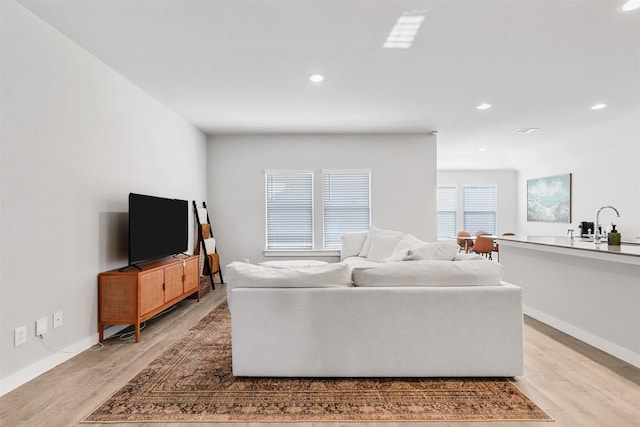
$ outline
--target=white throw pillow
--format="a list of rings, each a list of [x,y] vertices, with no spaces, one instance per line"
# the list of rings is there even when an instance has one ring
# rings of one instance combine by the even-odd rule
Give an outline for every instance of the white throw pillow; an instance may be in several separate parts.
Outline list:
[[[419,240],[415,236],[408,234],[403,237],[402,239],[394,249],[393,254],[389,257],[382,260],[381,262],[399,262],[404,260],[407,255],[409,250],[418,248],[426,244],[426,242]]]
[[[216,243],[215,238],[206,238],[208,239],[204,239],[204,244],[207,254],[211,254],[215,253],[216,247]]]
[[[396,247],[402,238],[400,235],[374,233],[371,237],[371,246],[367,258],[369,261],[380,262],[393,254]]]
[[[435,242],[433,243],[427,243],[416,249],[409,249],[406,256],[402,259],[404,261],[437,260],[452,261],[460,250],[456,243],[442,242]]]
[[[382,263],[391,262],[399,262],[404,261],[404,259],[407,255],[410,249],[402,249],[398,251],[396,251],[389,257],[381,261]]]
[[[398,236],[400,240],[404,235],[404,233],[397,231],[380,229],[372,226],[369,232],[361,250],[358,255],[362,257],[368,258],[372,242],[372,237],[377,234],[391,236]]]
[[[406,234],[398,244],[394,250],[394,253],[406,249],[415,249],[420,247],[427,243],[423,241],[410,234]]]
[[[392,262],[381,264],[372,268],[354,268],[352,274],[354,286],[365,287],[426,287],[449,286],[484,286],[499,285],[502,279],[504,268],[501,264],[484,259],[479,260],[455,262],[447,261],[436,261],[432,260],[411,262]]]
[[[363,247],[364,243],[368,236],[369,232],[352,232],[348,233],[343,233],[341,237],[341,260],[353,256],[358,256]]]

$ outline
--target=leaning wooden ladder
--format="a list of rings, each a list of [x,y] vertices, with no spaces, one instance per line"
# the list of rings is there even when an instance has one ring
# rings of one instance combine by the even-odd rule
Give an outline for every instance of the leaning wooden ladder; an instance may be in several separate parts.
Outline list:
[[[214,277],[215,274],[219,274],[221,283],[225,283],[224,282],[220,266],[219,258],[211,224],[208,213],[206,202],[203,202],[202,209],[197,206],[195,201],[193,201],[193,207],[198,225],[198,236],[199,246],[204,256],[204,268],[202,274],[210,276],[211,286],[215,290]],[[210,251],[212,247],[214,251]]]

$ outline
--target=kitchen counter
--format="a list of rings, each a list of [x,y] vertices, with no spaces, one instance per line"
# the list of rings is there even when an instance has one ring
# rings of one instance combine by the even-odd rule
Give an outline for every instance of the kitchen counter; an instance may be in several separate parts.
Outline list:
[[[605,241],[597,245],[592,240],[583,238],[576,238],[572,243],[570,237],[560,236],[500,236],[496,239],[501,246],[510,245],[521,247],[525,245],[531,249],[543,250],[549,252],[563,253],[569,255],[600,259],[631,264],[640,265],[640,244],[633,241],[623,241],[621,245],[616,246],[608,245]]]
[[[497,238],[500,255],[500,263],[505,266],[504,280],[519,286],[523,289],[523,307],[526,314],[589,344],[613,355],[635,366],[640,367],[640,245],[631,241],[618,246],[610,246],[605,243],[597,244],[577,237],[573,243],[568,236],[501,236]]]

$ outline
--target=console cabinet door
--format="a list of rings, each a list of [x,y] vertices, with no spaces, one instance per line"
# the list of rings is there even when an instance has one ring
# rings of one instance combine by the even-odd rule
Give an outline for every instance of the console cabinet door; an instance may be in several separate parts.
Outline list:
[[[183,294],[183,267],[182,263],[177,263],[172,265],[165,267],[165,289],[164,302],[167,302],[179,297]]]
[[[163,305],[164,303],[163,293],[164,279],[164,271],[161,269],[140,273],[139,277],[140,293],[140,308],[141,314],[147,313]]]
[[[199,257],[192,257],[186,261],[184,275],[185,273],[184,290],[185,293],[194,290],[199,287],[199,276],[198,272],[199,266]]]

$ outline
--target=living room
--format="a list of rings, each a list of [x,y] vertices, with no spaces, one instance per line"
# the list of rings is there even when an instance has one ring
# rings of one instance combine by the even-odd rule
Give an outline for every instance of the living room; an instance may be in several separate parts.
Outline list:
[[[406,231],[426,240],[436,240],[436,186],[461,176],[468,182],[493,182],[506,176],[514,193],[503,198],[498,232],[513,231],[523,235],[564,235],[582,220],[592,221],[600,205],[615,205],[621,213],[618,224],[623,236],[640,237],[640,97],[638,83],[638,14],[619,14],[616,2],[597,2],[589,16],[605,13],[603,4],[614,4],[606,23],[616,23],[617,31],[602,31],[603,40],[593,45],[594,54],[568,66],[577,74],[600,76],[591,86],[599,93],[585,93],[579,122],[569,109],[566,113],[568,132],[559,135],[542,127],[536,135],[514,135],[506,128],[505,144],[510,144],[509,156],[482,151],[467,137],[457,149],[447,147],[447,122],[436,128],[385,126],[384,108],[374,116],[370,131],[337,131],[348,117],[330,132],[299,126],[293,131],[271,131],[261,122],[252,127],[241,120],[242,107],[253,102],[267,115],[281,111],[279,94],[265,88],[260,102],[244,94],[227,107],[237,113],[238,126],[217,132],[208,131],[182,117],[108,62],[112,52],[92,53],[35,12],[46,14],[48,1],[1,2],[2,106],[2,249],[0,377],[4,394],[97,343],[97,274],[127,264],[127,196],[131,191],[209,203],[223,265],[248,259],[254,262],[265,260],[264,243],[264,169],[372,168],[372,214],[374,226]],[[572,173],[573,224],[528,222],[526,218],[526,182],[531,178]],[[63,310],[64,324],[44,335],[45,346],[35,334],[35,320]],[[566,107],[563,87],[571,82],[542,75],[530,85],[555,88],[557,95],[544,101]],[[27,326],[27,343],[14,347],[14,329]],[[517,127],[538,126],[536,112],[517,112],[529,118]],[[482,123],[482,114],[498,111],[478,111],[471,105],[468,120]],[[616,63],[598,58],[608,51],[623,52]],[[603,98],[612,105],[594,112],[589,107]],[[295,101],[295,109],[312,108],[317,101]],[[97,34],[98,38],[117,38],[118,30]],[[57,19],[82,20],[78,18],[63,11]],[[624,106],[609,102],[615,95],[626,101]],[[364,81],[369,70],[360,68],[358,77]],[[629,325],[628,334],[638,333],[638,325]],[[189,248],[195,247],[195,232],[191,232]],[[586,28],[576,23],[575,31],[582,35]],[[421,2],[409,2],[409,9],[419,8]],[[452,88],[453,103],[462,102]],[[463,122],[468,117],[457,117],[449,122]],[[297,70],[306,80],[307,70]],[[215,116],[219,110],[201,113]]]

